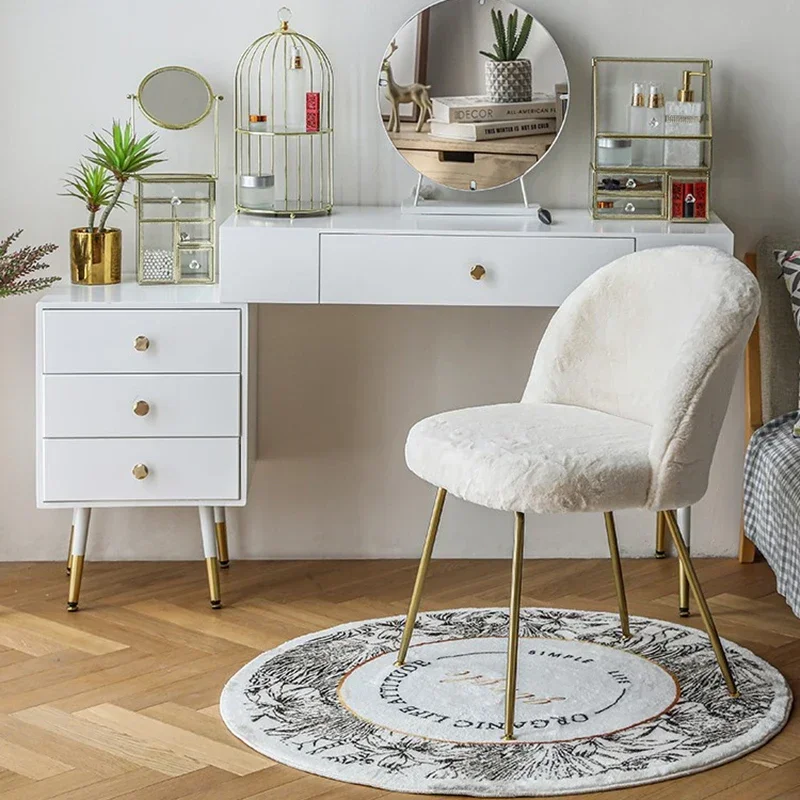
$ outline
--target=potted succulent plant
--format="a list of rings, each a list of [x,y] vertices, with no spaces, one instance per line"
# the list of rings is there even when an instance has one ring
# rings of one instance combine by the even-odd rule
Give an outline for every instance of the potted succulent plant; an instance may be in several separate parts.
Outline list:
[[[107,227],[109,215],[118,206],[124,205],[121,199],[126,182],[152,166],[163,161],[152,148],[156,137],[153,132],[139,139],[134,132],[131,123],[121,124],[115,120],[106,138],[96,133],[89,137],[95,148],[65,180],[65,195],[81,199],[89,213],[88,226],[70,231],[70,255],[72,283],[95,285],[119,283],[121,279],[121,260],[122,246],[120,229]],[[101,217],[96,227],[95,222],[98,212]]]
[[[533,18],[529,13],[519,27],[519,10],[514,11],[508,18],[506,27],[502,11],[492,9],[491,14],[496,40],[493,46],[495,52],[480,51],[487,58],[485,69],[486,91],[493,103],[531,102],[533,93],[533,69],[530,59],[519,59],[527,43],[533,26]]]

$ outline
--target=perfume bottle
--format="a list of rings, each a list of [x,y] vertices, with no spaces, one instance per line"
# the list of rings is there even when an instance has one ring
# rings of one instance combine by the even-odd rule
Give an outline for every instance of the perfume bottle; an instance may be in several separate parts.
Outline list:
[[[667,102],[665,126],[666,135],[691,136],[702,136],[705,111],[705,102],[695,100],[695,93],[691,86],[691,78],[696,77],[706,77],[706,73],[686,71],[683,74],[683,87],[677,91],[677,101]],[[665,165],[672,167],[697,168],[703,165],[703,142],[699,140],[681,140],[674,139],[666,141],[665,156]]]
[[[631,134],[641,135],[648,133],[647,126],[648,111],[645,102],[645,88],[643,83],[633,83],[632,98],[629,109],[628,130]],[[631,165],[644,165],[646,141],[638,139],[634,139],[632,144]]]
[[[307,88],[306,71],[302,53],[299,47],[292,47],[289,65],[286,74],[286,130],[290,132],[306,132],[306,96]]]
[[[660,84],[650,84],[649,88],[646,112],[646,133],[652,136],[663,136],[665,129],[665,117],[664,98]],[[644,140],[643,159],[643,165],[650,167],[660,167],[664,165],[664,140],[659,138],[654,140]]]

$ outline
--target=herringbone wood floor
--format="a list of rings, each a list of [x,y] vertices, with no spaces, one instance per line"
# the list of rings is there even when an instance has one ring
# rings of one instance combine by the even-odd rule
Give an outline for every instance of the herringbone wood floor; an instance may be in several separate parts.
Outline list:
[[[62,564],[0,565],[0,796],[5,800],[248,800],[366,800],[402,797],[379,790],[342,784],[294,771],[256,754],[230,736],[217,715],[218,694],[228,677],[253,656],[290,638],[347,621],[404,612],[416,568],[411,562],[236,562],[223,577],[223,611],[208,609],[204,564],[87,564],[79,614],[66,614],[64,607],[67,585]],[[774,663],[790,680],[796,694],[800,688],[800,624],[775,592],[774,578],[765,563],[745,567],[728,560],[697,562],[722,634],[737,641]],[[603,794],[604,800],[800,800],[800,714],[795,713],[786,730],[769,745],[745,758],[712,771],[671,782]],[[600,561],[528,561],[525,569],[524,604],[606,610],[615,608],[609,563]],[[431,608],[506,604],[510,570],[507,562],[438,561],[432,566],[422,607]],[[625,562],[631,613],[678,621],[674,559]]]

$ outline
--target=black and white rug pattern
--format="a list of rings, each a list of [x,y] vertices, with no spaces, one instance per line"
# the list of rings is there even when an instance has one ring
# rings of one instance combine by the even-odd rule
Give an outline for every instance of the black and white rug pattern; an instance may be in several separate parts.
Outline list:
[[[742,696],[729,697],[706,634],[684,626],[643,618],[631,618],[632,639],[622,639],[616,614],[552,609],[522,610],[515,742],[502,742],[502,730],[508,611],[501,609],[466,609],[420,614],[405,667],[394,666],[405,619],[398,617],[351,623],[293,640],[256,658],[229,681],[221,696],[221,715],[230,730],[250,746],[278,762],[325,777],[402,792],[483,796],[551,796],[646,784],[708,769],[752,752],[781,731],[791,708],[791,692],[781,673],[749,651],[729,641],[724,644]]]

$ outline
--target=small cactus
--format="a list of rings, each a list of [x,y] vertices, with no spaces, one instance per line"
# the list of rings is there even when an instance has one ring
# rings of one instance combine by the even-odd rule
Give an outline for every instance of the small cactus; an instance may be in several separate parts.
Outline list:
[[[506,27],[502,11],[492,9],[491,15],[496,37],[494,45],[494,54],[486,51],[480,51],[481,55],[497,62],[506,62],[518,60],[528,42],[533,23],[533,17],[528,13],[520,29],[519,24],[519,10],[515,10],[508,18]]]

